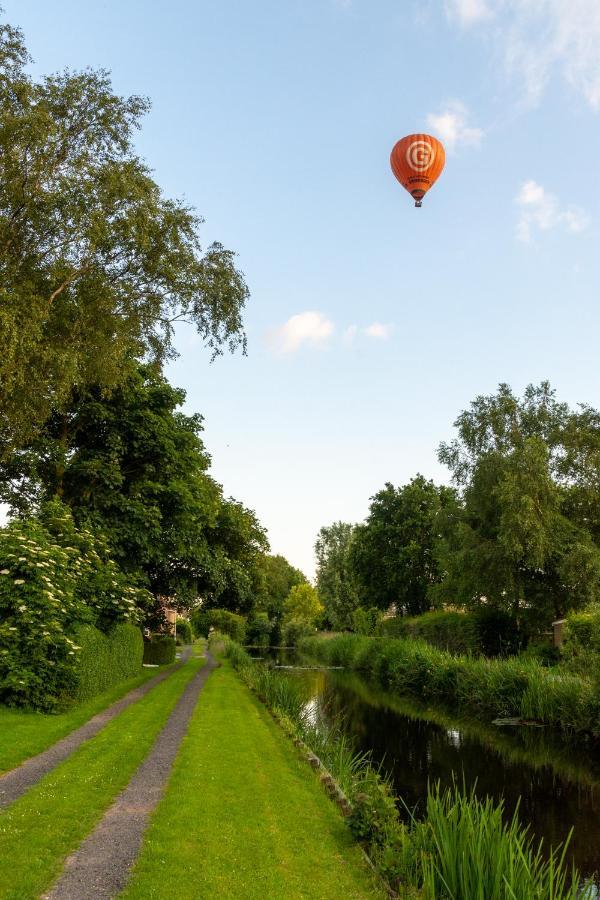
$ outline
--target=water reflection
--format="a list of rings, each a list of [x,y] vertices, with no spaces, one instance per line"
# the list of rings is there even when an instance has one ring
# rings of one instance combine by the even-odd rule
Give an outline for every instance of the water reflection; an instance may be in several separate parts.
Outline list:
[[[590,740],[569,741],[551,729],[493,725],[457,716],[454,712],[438,707],[427,707],[385,692],[381,687],[353,673],[332,671],[283,670],[303,684],[312,717],[343,718],[344,728],[354,739],[360,752],[371,751],[374,762],[381,765],[392,780],[397,793],[411,809],[422,810],[428,783],[438,782],[447,787],[457,780],[468,788],[475,786],[477,794],[504,798],[507,817],[511,817],[520,800],[519,815],[522,822],[529,825],[533,836],[547,844],[557,845],[566,839],[574,827],[570,856],[584,874],[600,870],[600,758],[598,745]],[[288,652],[284,665],[293,664],[293,658]]]

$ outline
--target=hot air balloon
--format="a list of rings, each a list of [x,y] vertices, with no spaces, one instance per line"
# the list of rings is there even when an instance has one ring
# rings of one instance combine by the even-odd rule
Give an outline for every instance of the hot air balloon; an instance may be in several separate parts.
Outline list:
[[[442,143],[433,136],[425,134],[411,134],[399,140],[392,149],[390,160],[392,170],[396,178],[402,185],[414,198],[416,207],[421,207],[424,195],[433,185],[443,170],[445,163],[445,152]]]

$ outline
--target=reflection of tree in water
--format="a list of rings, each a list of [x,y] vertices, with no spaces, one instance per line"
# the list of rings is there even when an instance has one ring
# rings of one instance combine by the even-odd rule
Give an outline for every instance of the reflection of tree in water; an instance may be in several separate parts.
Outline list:
[[[315,719],[320,715],[328,722],[342,724],[361,752],[371,752],[375,764],[380,763],[392,779],[397,793],[410,808],[422,809],[428,784],[439,781],[442,786],[450,786],[456,780],[468,787],[475,786],[478,795],[504,799],[507,819],[511,816],[520,799],[520,819],[525,824],[529,823],[534,840],[544,837],[544,845],[557,845],[566,839],[571,828],[575,828],[571,846],[572,859],[586,874],[600,868],[600,762],[596,746],[583,742],[571,743],[549,729],[519,727],[505,728],[460,717],[442,708],[425,708],[416,703],[388,694],[355,674],[326,671],[307,671],[299,675],[307,690],[307,702]]]

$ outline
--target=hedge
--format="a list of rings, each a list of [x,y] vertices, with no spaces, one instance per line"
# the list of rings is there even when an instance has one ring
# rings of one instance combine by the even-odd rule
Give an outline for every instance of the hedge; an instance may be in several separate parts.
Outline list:
[[[177,644],[191,644],[193,641],[193,633],[191,624],[187,619],[181,618],[177,618],[176,623],[176,628]]]
[[[378,678],[386,687],[401,694],[412,694],[425,701],[445,701],[490,717],[506,717],[537,721],[557,726],[566,731],[581,731],[600,734],[600,695],[593,681],[570,674],[559,667],[548,669],[535,661],[521,658],[497,659],[455,655],[433,647],[422,640],[374,638],[346,634],[327,638],[317,637],[304,640],[299,647],[302,651],[323,662],[363,671]]]
[[[565,665],[573,672],[592,677],[600,682],[600,606],[594,606],[586,611],[571,613],[567,617],[564,640],[561,650]]]
[[[224,609],[213,608],[215,609],[205,610],[200,609],[193,613],[192,618],[192,622],[195,633],[200,636],[207,637],[211,628],[223,634],[227,635],[237,642],[243,644],[246,638],[246,618]]]
[[[153,665],[164,665],[173,663],[176,655],[176,642],[173,637],[166,635],[153,635],[150,641],[145,641],[143,647],[143,663]]]
[[[76,640],[81,649],[77,660],[76,684],[71,698],[78,702],[83,702],[104,691],[121,681],[140,674],[143,654],[143,641],[140,629],[128,623],[115,625],[107,634],[90,625],[81,626],[76,633]]]
[[[508,614],[498,610],[483,608],[470,613],[446,610],[429,612],[417,617],[396,617],[384,620],[379,625],[376,633],[384,637],[407,638],[420,638],[435,647],[455,653],[492,656],[505,655],[516,652],[519,648],[519,634],[516,622]]]

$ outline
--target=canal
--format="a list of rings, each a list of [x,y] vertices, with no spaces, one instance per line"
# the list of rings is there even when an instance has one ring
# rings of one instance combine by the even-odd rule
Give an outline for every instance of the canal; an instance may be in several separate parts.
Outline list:
[[[457,782],[481,796],[488,795],[504,801],[507,818],[518,808],[521,822],[528,827],[537,844],[542,837],[545,845],[562,843],[574,829],[568,856],[585,876],[600,871],[600,745],[586,738],[568,739],[551,728],[531,726],[499,725],[462,716],[450,709],[422,705],[410,699],[388,693],[379,685],[353,672],[331,670],[294,668],[303,663],[292,655],[270,651],[264,654],[271,665],[293,666],[280,670],[301,683],[308,709],[318,710],[326,720],[338,720],[361,752],[370,752],[373,760],[391,778],[396,793],[410,809],[423,810],[428,784],[439,782],[444,787]]]

